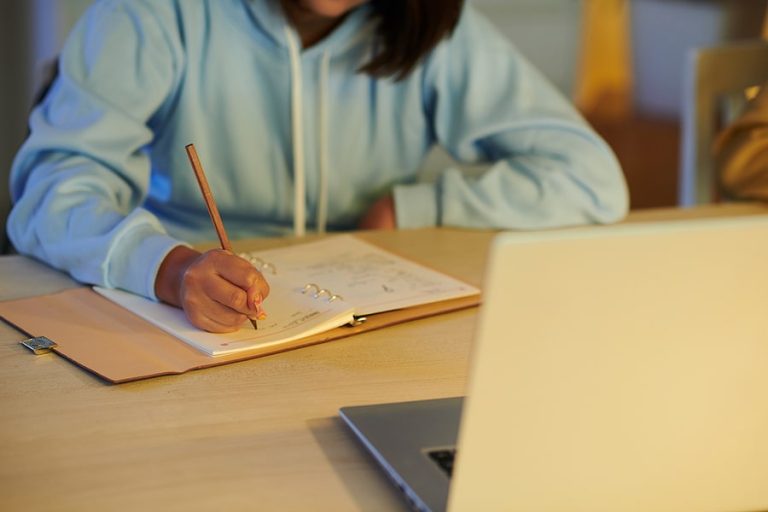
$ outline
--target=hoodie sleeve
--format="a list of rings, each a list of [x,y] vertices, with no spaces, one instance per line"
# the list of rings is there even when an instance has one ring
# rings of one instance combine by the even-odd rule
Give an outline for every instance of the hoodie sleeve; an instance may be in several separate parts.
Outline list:
[[[101,1],[91,7],[70,36],[60,57],[59,75],[45,101],[34,110],[30,119],[30,135],[18,153],[11,170],[11,191],[14,204],[8,223],[9,236],[19,252],[33,256],[69,273],[82,282],[120,288],[155,299],[154,280],[158,267],[169,251],[181,243],[168,236],[159,221],[150,213],[140,207],[148,191],[150,164],[144,148],[154,138],[148,121],[171,93],[178,64],[168,40],[153,14],[138,2]]]
[[[478,177],[472,177],[455,168],[444,169],[434,183],[397,186],[394,191],[398,227],[419,227],[433,225],[482,228],[529,229],[617,221],[625,215],[628,207],[627,189],[621,169],[613,152],[579,115],[573,106],[494,29],[488,21],[467,6],[453,35],[434,50],[424,65],[424,108],[432,123],[436,141],[461,163],[486,163],[490,166]]]

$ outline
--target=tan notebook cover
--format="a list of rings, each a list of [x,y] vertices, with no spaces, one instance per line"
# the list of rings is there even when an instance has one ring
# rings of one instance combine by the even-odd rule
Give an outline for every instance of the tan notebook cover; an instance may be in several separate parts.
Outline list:
[[[76,288],[53,294],[15,300],[0,302],[0,315],[10,323],[34,336],[46,336],[58,344],[54,351],[114,384],[169,374],[179,374],[190,370],[209,367],[253,358],[337,339],[407,321],[475,306],[481,302],[479,295],[402,309],[369,316],[365,322],[356,326],[346,326],[284,344],[231,355],[215,357],[208,356],[94,292],[89,288]]]

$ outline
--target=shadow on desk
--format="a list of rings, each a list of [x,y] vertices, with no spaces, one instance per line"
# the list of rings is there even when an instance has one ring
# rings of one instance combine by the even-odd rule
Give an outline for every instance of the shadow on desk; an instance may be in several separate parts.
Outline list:
[[[366,512],[385,510],[401,510],[405,512],[409,510],[405,503],[374,460],[363,448],[339,417],[307,419],[307,426],[322,450],[327,461],[361,511]]]

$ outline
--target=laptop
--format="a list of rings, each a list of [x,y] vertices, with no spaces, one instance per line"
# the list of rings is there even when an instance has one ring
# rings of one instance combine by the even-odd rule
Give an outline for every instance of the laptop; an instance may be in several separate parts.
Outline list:
[[[742,218],[617,225],[544,232],[499,234],[492,245],[470,367],[467,396],[415,402],[342,407],[339,414],[416,510],[721,511],[768,510],[768,216]]]

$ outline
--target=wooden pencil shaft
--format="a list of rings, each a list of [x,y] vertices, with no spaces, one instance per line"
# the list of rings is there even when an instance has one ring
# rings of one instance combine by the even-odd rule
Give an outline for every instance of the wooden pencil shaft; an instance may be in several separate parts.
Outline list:
[[[214,198],[195,148],[193,144],[188,144],[185,148],[192,167],[203,196],[208,211],[223,249],[231,251],[232,248],[226,232]]]
[[[222,248],[225,250],[232,252],[232,248],[226,232],[211,190],[193,143],[185,146],[190,163],[193,169],[211,219],[213,223]],[[257,322],[253,319],[249,319],[254,329],[258,329]]]

